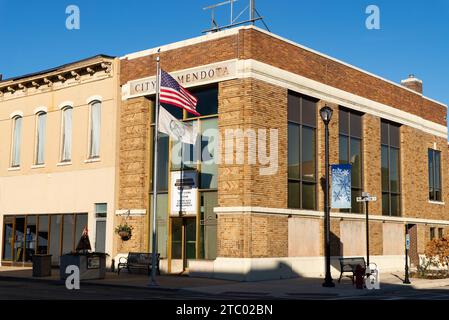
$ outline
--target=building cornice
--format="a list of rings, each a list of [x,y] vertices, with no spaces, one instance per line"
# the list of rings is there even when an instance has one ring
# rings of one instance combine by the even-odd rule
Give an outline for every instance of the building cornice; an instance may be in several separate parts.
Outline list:
[[[100,57],[93,59],[79,62],[67,65],[58,69],[47,72],[40,73],[15,79],[7,80],[0,82],[0,99],[6,99],[20,97],[29,93],[38,93],[42,90],[50,90],[54,88],[55,84],[62,85],[77,84],[102,74],[106,76],[112,76],[113,58]]]
[[[218,215],[239,215],[256,214],[275,215],[298,216],[307,218],[324,218],[324,212],[292,209],[273,208],[261,207],[215,207],[214,212]],[[441,220],[427,219],[408,217],[396,217],[377,215],[369,215],[369,221],[390,222],[409,224],[413,223],[417,224],[440,225],[449,225],[449,220]],[[330,213],[331,218],[339,218],[345,220],[353,220],[366,221],[366,216],[363,214],[353,214],[334,212]]]

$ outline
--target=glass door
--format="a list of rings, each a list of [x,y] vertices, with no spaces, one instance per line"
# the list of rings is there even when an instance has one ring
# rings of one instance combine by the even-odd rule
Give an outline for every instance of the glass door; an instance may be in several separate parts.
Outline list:
[[[182,268],[184,272],[188,267],[188,259],[196,259],[196,218],[172,218],[172,235],[171,258],[174,260],[182,260]]]

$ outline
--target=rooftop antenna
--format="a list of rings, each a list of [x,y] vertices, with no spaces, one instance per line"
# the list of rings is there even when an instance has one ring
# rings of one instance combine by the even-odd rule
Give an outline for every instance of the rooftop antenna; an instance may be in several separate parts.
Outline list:
[[[211,10],[211,28],[207,30],[203,31],[203,33],[211,33],[220,31],[226,29],[241,25],[248,24],[255,25],[256,22],[260,20],[268,31],[270,30],[257,10],[255,4],[255,0],[249,0],[249,4],[235,17],[234,16],[235,3],[240,0],[226,0],[226,1],[205,7],[203,10]],[[215,12],[217,8],[225,5],[229,5],[230,9],[230,18],[229,23],[222,26],[219,25],[216,19]],[[247,20],[240,19],[247,10],[249,13],[249,19]]]

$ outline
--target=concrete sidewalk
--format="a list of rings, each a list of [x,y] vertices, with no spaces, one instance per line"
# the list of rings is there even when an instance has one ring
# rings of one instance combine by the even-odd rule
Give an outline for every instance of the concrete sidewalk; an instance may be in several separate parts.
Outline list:
[[[196,278],[187,276],[167,275],[157,276],[158,289],[167,290],[174,290],[188,294],[199,293],[215,295],[224,295],[228,294],[266,298],[299,299],[306,297],[326,298],[352,296],[361,296],[405,289],[434,289],[449,286],[449,279],[439,280],[411,279],[412,285],[403,285],[402,280],[403,274],[400,272],[383,274],[381,278],[381,290],[359,290],[354,287],[350,279],[344,277],[340,284],[335,279],[336,288],[322,288],[323,278],[301,278],[265,281],[251,282],[242,282],[203,278]],[[90,280],[82,281],[82,284],[117,287],[133,287],[142,289],[149,286],[149,276],[141,274],[129,274],[125,272],[120,274],[108,272],[105,279],[99,280]],[[53,269],[51,277],[39,278],[32,277],[32,268],[22,268],[0,267],[0,279],[7,278],[22,281],[38,281],[58,283],[64,283],[59,278],[59,269]]]

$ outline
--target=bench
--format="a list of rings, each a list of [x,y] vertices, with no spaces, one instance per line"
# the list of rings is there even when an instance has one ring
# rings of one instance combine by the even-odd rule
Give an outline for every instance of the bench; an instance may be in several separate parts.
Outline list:
[[[120,257],[118,265],[118,276],[120,273],[121,269],[127,269],[130,274],[131,269],[144,269],[148,271],[148,275],[150,273],[152,266],[152,253],[129,252],[127,257]],[[156,267],[157,274],[160,275],[160,270],[159,265],[160,259],[160,255],[158,252],[157,256]]]
[[[350,272],[353,274],[350,277],[352,280],[353,285],[354,283],[355,273],[357,265],[361,265],[361,266],[365,271],[366,269],[366,263],[364,257],[359,257],[345,258],[341,257],[343,258],[339,258],[340,264],[340,270],[341,272],[340,277],[338,282],[340,283],[343,275],[343,273]]]

